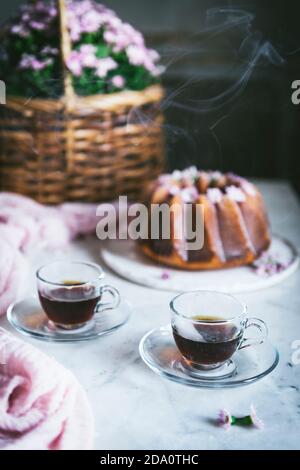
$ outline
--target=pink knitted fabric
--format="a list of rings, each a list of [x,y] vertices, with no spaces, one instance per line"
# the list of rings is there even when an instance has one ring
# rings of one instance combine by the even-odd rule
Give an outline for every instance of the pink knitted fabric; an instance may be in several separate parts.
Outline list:
[[[25,449],[36,450],[84,450],[93,448],[94,426],[92,412],[85,392],[72,373],[54,360],[34,347],[18,339],[0,328],[0,450],[21,450]]]
[[[54,207],[44,206],[26,197],[11,193],[1,192],[0,197],[0,315],[5,313],[10,303],[19,298],[28,273],[28,264],[24,255],[33,250],[44,247],[53,249],[64,248],[70,241],[81,235],[95,233],[97,223],[96,210],[97,204],[82,204],[72,203]]]
[[[29,269],[28,263],[23,254],[14,248],[8,243],[0,237],[0,315],[5,313],[9,305],[19,297],[22,293],[26,279],[28,275]]]
[[[86,235],[91,233],[95,233],[97,222],[96,212],[97,204],[69,203],[54,207],[44,206],[24,196],[11,193],[2,192],[0,195],[0,235],[5,232],[5,226],[9,226],[13,235],[12,238],[14,246],[26,252],[31,248],[41,244],[45,246],[56,248],[64,247],[70,240],[75,238],[80,235]],[[8,235],[4,235],[6,239]]]
[[[0,449],[92,449],[93,429],[93,422],[91,410],[85,392],[72,374],[55,361],[31,346],[0,329]],[[74,205],[74,209],[66,211],[59,207],[51,207],[43,206],[23,196],[7,193],[0,193],[0,315],[6,313],[8,306],[20,297],[28,277],[29,267],[26,255],[29,251],[43,246],[54,249],[64,248],[66,244],[80,234],[92,233],[96,227],[96,206]]]

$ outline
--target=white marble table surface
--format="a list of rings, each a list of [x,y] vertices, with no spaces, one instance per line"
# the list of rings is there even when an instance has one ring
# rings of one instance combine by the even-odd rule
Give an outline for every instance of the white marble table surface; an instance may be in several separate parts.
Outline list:
[[[200,449],[300,449],[300,365],[291,365],[292,343],[300,338],[300,274],[299,270],[283,283],[267,290],[238,296],[249,305],[250,315],[260,317],[268,323],[272,342],[278,347],[281,357],[279,366],[272,374],[259,382],[246,387],[224,390],[200,390],[173,383],[154,374],[140,359],[138,349],[140,339],[148,330],[168,323],[169,317],[168,303],[174,294],[138,286],[119,278],[105,268],[108,282],[114,284],[134,306],[134,312],[129,322],[122,328],[113,334],[88,343],[64,344],[51,344],[25,338],[37,347],[53,356],[73,372],[86,389],[95,416],[96,426],[95,449]],[[265,197],[274,231],[288,238],[296,247],[300,247],[300,207],[295,195],[286,182],[260,182],[260,186]],[[214,422],[220,407],[226,407],[234,413],[247,413],[252,402],[265,422],[265,430],[233,428],[228,432],[217,427]],[[72,258],[99,261],[100,240],[78,241],[62,254]],[[62,253],[46,253],[37,258],[41,263],[48,259],[61,258]],[[1,319],[0,325],[9,328],[6,319]]]

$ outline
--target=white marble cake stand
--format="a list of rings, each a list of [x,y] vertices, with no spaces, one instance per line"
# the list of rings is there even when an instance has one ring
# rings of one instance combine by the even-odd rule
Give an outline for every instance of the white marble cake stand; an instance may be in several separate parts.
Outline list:
[[[231,269],[211,271],[186,271],[169,268],[157,264],[146,258],[140,250],[136,243],[130,240],[122,240],[108,241],[105,246],[101,251],[101,255],[107,266],[122,277],[135,283],[162,290],[181,292],[196,290],[215,290],[236,293],[249,292],[264,289],[275,285],[281,282],[297,270],[299,263],[299,259],[297,251],[290,242],[280,237],[275,235],[269,251],[273,258],[289,266],[279,273],[266,277],[258,275],[252,267],[243,267]]]

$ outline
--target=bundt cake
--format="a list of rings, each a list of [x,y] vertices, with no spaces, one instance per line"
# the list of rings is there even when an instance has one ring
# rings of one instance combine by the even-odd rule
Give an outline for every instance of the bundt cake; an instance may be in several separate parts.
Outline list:
[[[227,268],[250,264],[264,251],[268,249],[270,242],[270,236],[268,219],[262,195],[254,185],[243,178],[230,173],[198,171],[195,166],[183,171],[175,171],[171,174],[162,175],[156,182],[147,199],[147,204],[158,204],[167,203],[170,207],[174,206],[179,207],[186,203],[193,204],[193,208],[197,208],[196,204],[200,204],[204,217],[204,242],[203,247],[197,250],[184,250],[184,243],[175,236],[176,228],[176,211],[171,211],[170,224],[170,239],[164,239],[161,235],[155,239],[148,238],[141,243],[143,252],[149,257],[164,265],[190,270],[201,270]],[[148,211],[149,217],[149,227],[151,227],[151,211]]]

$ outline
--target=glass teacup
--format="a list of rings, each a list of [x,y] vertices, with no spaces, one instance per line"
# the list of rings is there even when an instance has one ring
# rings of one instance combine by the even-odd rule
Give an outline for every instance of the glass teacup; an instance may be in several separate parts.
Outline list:
[[[174,339],[187,367],[196,371],[212,371],[226,365],[233,364],[231,359],[237,350],[263,343],[267,336],[267,326],[263,321],[257,318],[249,318],[247,314],[247,307],[231,295],[212,291],[196,291],[178,295],[170,302],[171,314],[171,321]],[[259,330],[259,335],[254,338],[245,338],[244,333],[249,328],[255,328]]]
[[[53,262],[41,267],[36,274],[38,291],[40,302],[45,313],[49,319],[58,327],[66,329],[74,329],[79,328],[91,321],[94,316],[98,316],[105,310],[117,308],[120,302],[120,295],[117,289],[103,283],[104,273],[100,266],[94,263],[82,262]],[[103,302],[103,294],[108,293],[112,298],[112,302]]]

